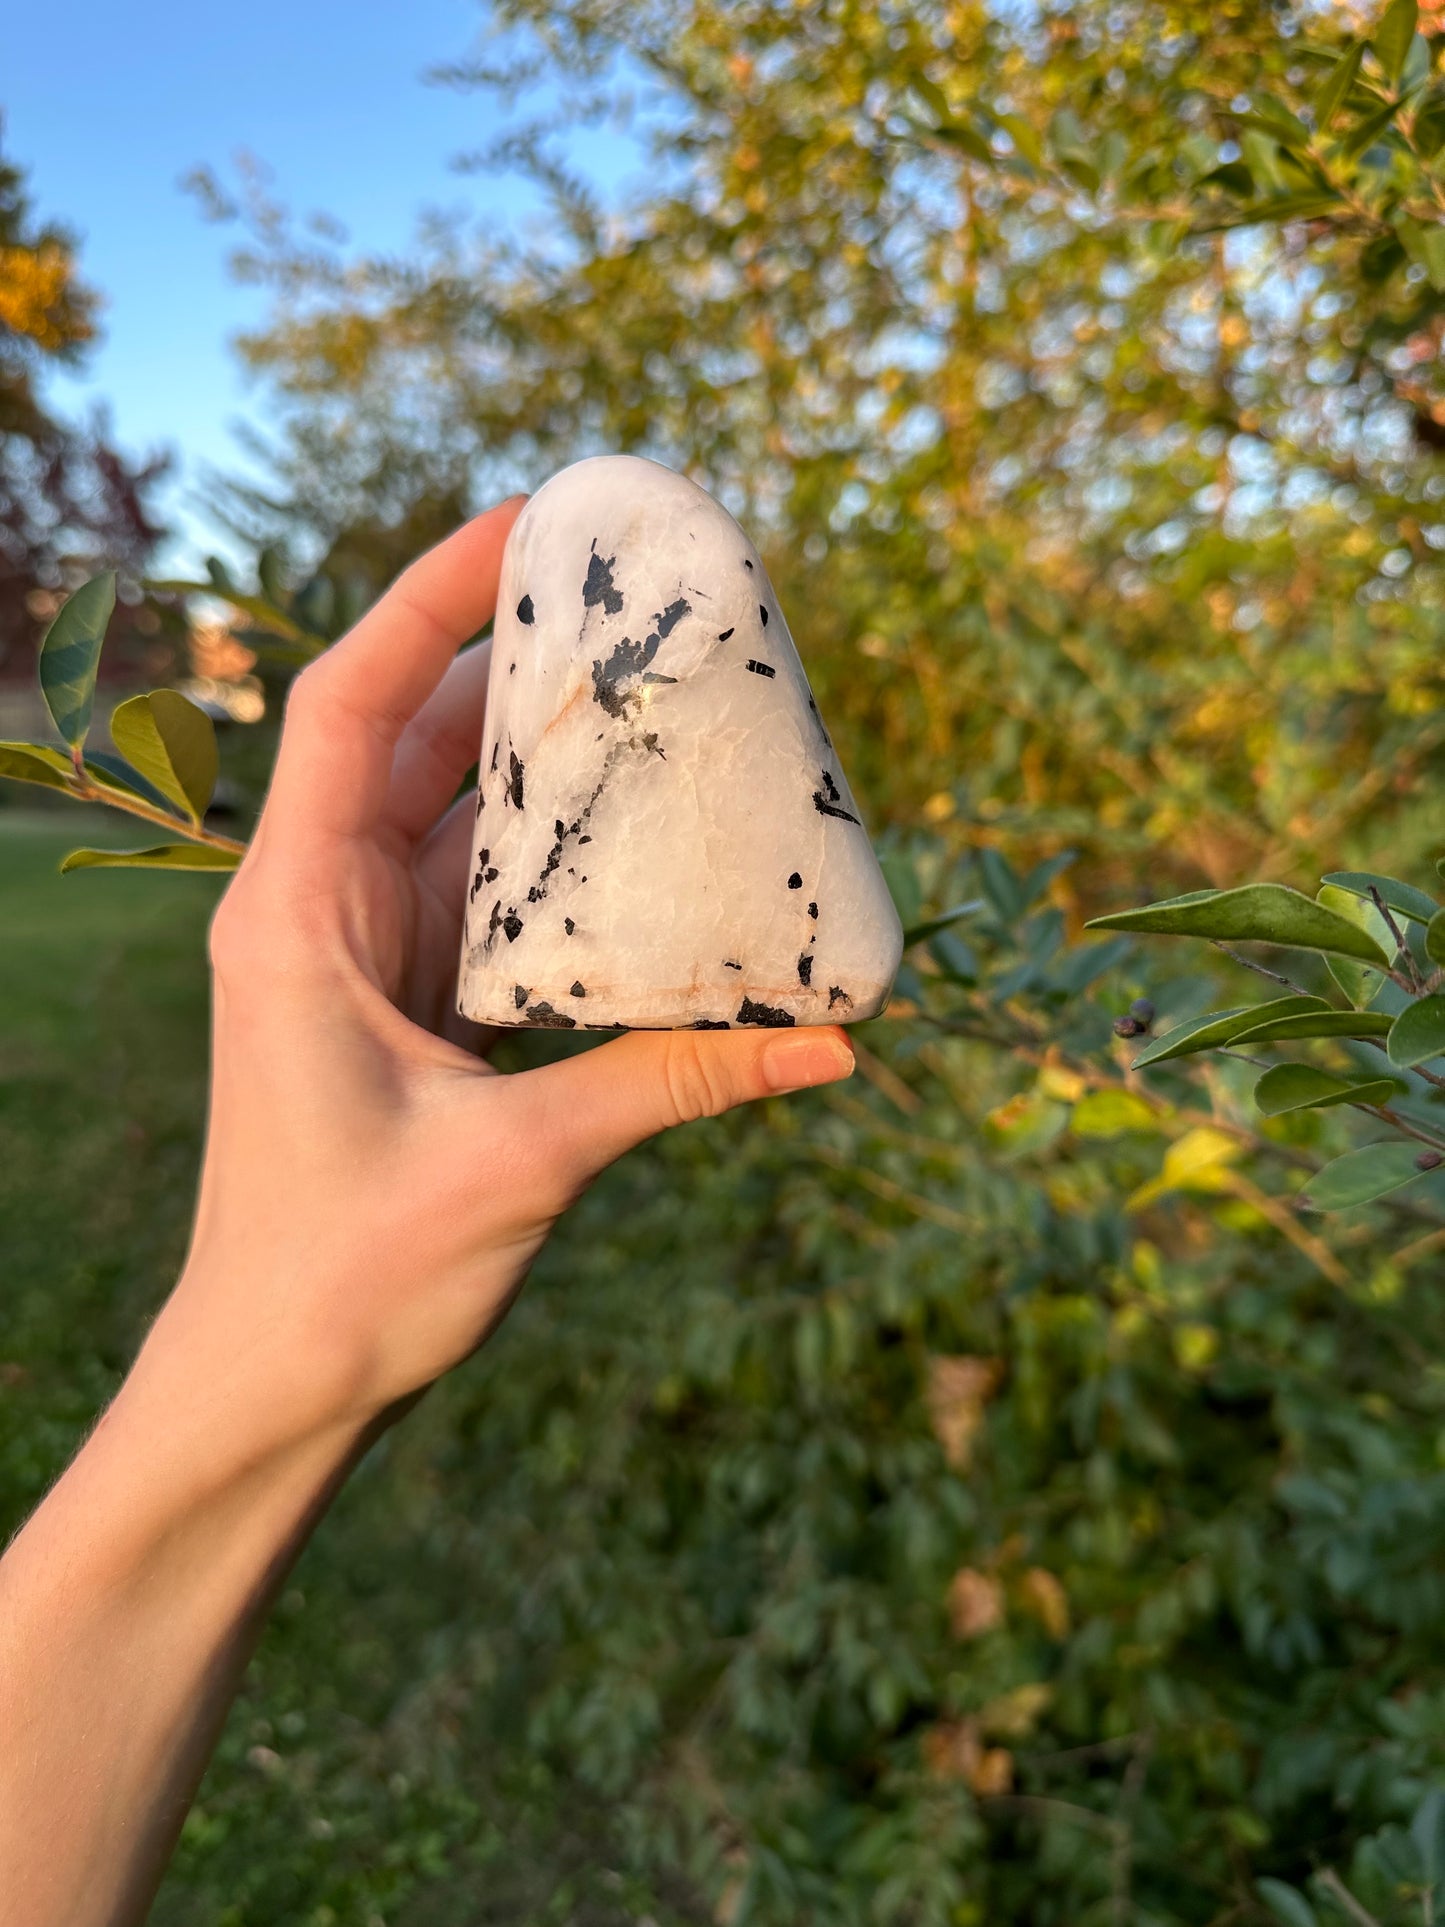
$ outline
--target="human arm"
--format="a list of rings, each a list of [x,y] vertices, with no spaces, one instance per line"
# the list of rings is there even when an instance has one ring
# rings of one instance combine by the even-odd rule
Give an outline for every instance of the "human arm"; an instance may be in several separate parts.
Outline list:
[[[0,1889],[15,1927],[109,1927],[143,1918],[271,1598],[327,1503],[371,1438],[499,1324],[553,1222],[608,1162],[659,1129],[751,1098],[847,1074],[852,1053],[839,1030],[637,1033],[529,1072],[503,1077],[473,1054],[480,1037],[451,1012],[472,805],[448,806],[481,738],[488,651],[456,651],[491,615],[503,542],[518,505],[478,518],[411,568],[361,624],[296,681],[258,834],[212,923],[214,990],[211,1102],[195,1228],[184,1268],[122,1389],[85,1447],[0,1562]]]

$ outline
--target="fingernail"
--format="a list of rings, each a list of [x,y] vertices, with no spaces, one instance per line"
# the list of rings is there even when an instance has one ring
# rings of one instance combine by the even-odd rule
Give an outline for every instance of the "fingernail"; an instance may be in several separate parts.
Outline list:
[[[784,1093],[843,1079],[849,1076],[854,1068],[853,1052],[847,1043],[835,1036],[810,1034],[805,1030],[773,1041],[765,1053],[762,1066],[764,1081],[775,1092]]]

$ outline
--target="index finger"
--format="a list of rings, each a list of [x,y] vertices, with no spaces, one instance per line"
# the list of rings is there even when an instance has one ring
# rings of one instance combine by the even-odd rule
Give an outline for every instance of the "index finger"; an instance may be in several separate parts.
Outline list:
[[[517,496],[475,518],[409,566],[352,630],[303,671],[292,688],[267,807],[275,814],[343,836],[361,834],[372,828],[386,804],[394,752],[403,729],[434,691],[459,648],[493,615],[505,540],[526,498]]]

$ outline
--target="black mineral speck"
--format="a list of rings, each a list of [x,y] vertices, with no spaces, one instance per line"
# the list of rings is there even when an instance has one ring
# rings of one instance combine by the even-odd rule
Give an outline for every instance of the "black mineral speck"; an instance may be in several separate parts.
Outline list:
[[[750,572],[753,572],[753,564],[750,559],[744,558],[743,563],[744,568]]]
[[[509,941],[515,941],[520,934],[523,927],[522,919],[512,909],[502,921],[502,926]]]
[[[569,936],[575,932],[575,920],[569,916],[564,919],[565,931]]]
[[[754,659],[749,658],[746,663],[747,670],[759,675],[769,678],[775,677],[776,672],[772,666]]]
[[[515,1006],[519,1009],[525,1005],[530,992],[528,987],[516,984],[513,993]]]
[[[807,912],[810,918],[817,919],[819,914],[818,907],[816,901],[810,901],[807,906]]]
[[[517,665],[515,661],[512,661],[509,665],[509,674],[514,674]]]
[[[762,1027],[793,1027],[796,1021],[792,1014],[778,1007],[772,1007],[744,996],[735,1019],[738,1024]]]
[[[717,638],[718,642],[726,642],[735,633],[734,628],[729,628],[728,630],[719,634]]]
[[[585,987],[580,980],[576,980],[571,987],[570,994],[575,997],[582,998],[586,996],[586,992]]]
[[[580,845],[592,842],[592,838],[590,834],[584,834],[578,838],[578,843]]]
[[[766,629],[769,619],[769,613],[765,605],[759,605],[760,614],[762,626]]]
[[[576,1028],[576,1020],[568,1014],[557,1012],[546,1000],[527,1007],[526,1014],[527,1018],[531,1023],[540,1027],[563,1028]]]
[[[500,746],[499,739],[494,745],[490,766],[490,772],[495,773],[497,769]]]
[[[665,640],[681,619],[691,613],[691,604],[683,598],[677,598],[662,613],[653,617],[654,626],[659,640]]]
[[[728,1020],[698,1019],[691,1027],[698,1030],[720,1030],[732,1027]]]
[[[510,753],[510,778],[508,789],[513,806],[520,811],[524,806],[524,766],[513,749]]]
[[[606,614],[616,614],[623,608],[623,597],[615,588],[612,572],[616,559],[615,555],[605,559],[597,554],[594,537],[583,593],[584,606],[591,607],[601,604]]]
[[[528,595],[524,595],[518,604],[516,612],[518,620],[525,625],[532,625],[535,620],[535,612],[532,598]]]
[[[800,981],[805,987],[809,985],[813,963],[812,957],[806,952],[799,956],[797,963],[797,973]]]
[[[853,999],[842,987],[834,985],[829,987],[829,1009],[833,1008],[840,1002],[846,1005],[851,1005]]]
[[[732,960],[724,960],[724,967],[732,969],[740,972],[743,966],[740,962]]]
[[[830,771],[825,767],[821,769],[822,788],[812,792],[812,798],[816,809],[822,814],[842,819],[855,824],[860,821],[857,817],[841,806],[840,793]]]
[[[791,890],[796,890],[802,888],[802,879],[800,873],[795,871],[789,875],[787,882],[787,887]]]

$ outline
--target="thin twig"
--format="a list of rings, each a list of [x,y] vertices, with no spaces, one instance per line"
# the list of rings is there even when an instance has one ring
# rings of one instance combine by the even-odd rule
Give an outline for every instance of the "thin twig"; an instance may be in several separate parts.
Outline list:
[[[1302,996],[1312,995],[1291,979],[1237,952],[1221,941],[1211,940],[1216,948],[1236,963]]]
[[[95,782],[78,767],[69,792],[80,801],[99,803],[157,825],[186,840],[243,856],[247,847],[244,843],[207,831],[198,825],[187,822],[156,806]]]
[[[1361,1905],[1345,1886],[1333,1868],[1327,1868],[1317,1876],[1318,1884],[1329,1892],[1346,1914],[1360,1927],[1381,1927],[1381,1923]]]

